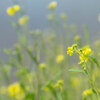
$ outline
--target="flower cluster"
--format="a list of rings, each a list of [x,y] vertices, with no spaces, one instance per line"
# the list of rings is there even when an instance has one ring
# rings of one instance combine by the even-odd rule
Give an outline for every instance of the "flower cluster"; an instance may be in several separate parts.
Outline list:
[[[90,55],[94,54],[93,53],[90,47],[89,46],[85,46],[82,48],[77,48],[77,44],[73,44],[75,45],[72,45],[72,47],[68,47],[67,55],[68,53],[71,57],[72,56],[74,52],[78,54],[79,56],[80,61],[79,64],[83,64],[83,63],[88,61]]]
[[[79,51],[80,57],[79,55],[80,60],[79,64],[83,64],[83,63],[88,61],[89,60],[89,56],[93,54],[93,53],[90,47],[88,46],[86,46],[79,50],[80,52]]]
[[[55,83],[54,88],[61,88],[64,83],[63,80],[58,80],[56,84]]]
[[[76,47],[77,47],[77,44],[73,44],[72,47],[68,47],[67,50],[68,48],[67,53],[68,54],[71,56],[72,56],[74,52]]]
[[[25,25],[28,21],[28,16],[23,16],[19,19],[18,23],[21,25]]]
[[[7,11],[8,15],[13,16],[17,13],[15,12],[17,12],[20,10],[20,6],[18,5],[14,5],[14,6],[7,8]]]
[[[88,95],[92,95],[92,89],[88,89],[82,92],[84,93],[83,94],[82,93],[83,97],[87,97]]]
[[[19,83],[15,83],[11,85],[8,87],[8,92],[10,97],[13,98],[20,99],[24,97],[24,93]]]

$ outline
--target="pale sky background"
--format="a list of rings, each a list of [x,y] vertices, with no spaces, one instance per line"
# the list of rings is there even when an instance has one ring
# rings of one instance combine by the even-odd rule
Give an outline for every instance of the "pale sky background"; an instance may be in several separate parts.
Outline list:
[[[80,33],[80,35],[83,30],[82,28],[83,24],[86,24],[88,27],[90,33],[92,37],[92,39],[97,39],[98,33],[100,30],[100,24],[97,19],[100,12],[100,0],[55,0],[58,2],[57,13],[59,14],[63,12],[65,12],[67,14],[68,18],[68,23],[71,24],[76,24],[78,29]],[[53,0],[26,0],[27,4],[27,10],[28,14],[30,17],[30,29],[46,29],[48,27],[48,23],[46,19],[46,16],[50,13],[47,8],[48,4]],[[9,19],[13,19],[6,14],[6,9],[10,6],[12,6],[12,4],[11,0],[0,0],[0,47],[1,49],[5,48],[10,47],[16,42],[17,38],[16,38],[17,36],[15,31],[12,27],[8,22]],[[23,1],[21,0],[20,0],[18,1]]]

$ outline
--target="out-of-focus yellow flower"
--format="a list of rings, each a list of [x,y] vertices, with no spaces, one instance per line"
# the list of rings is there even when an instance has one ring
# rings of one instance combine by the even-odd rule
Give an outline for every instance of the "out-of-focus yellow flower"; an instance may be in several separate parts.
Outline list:
[[[73,44],[72,47],[68,47],[67,50],[67,55],[68,53],[71,57],[73,55],[74,51],[77,47],[77,44]]]
[[[65,13],[63,13],[60,15],[63,20],[66,20],[67,17]]]
[[[13,16],[17,13],[15,12],[18,12],[20,10],[20,6],[19,5],[15,5],[12,7],[7,8],[7,11],[8,15]]]
[[[51,11],[52,10],[57,6],[57,2],[55,1],[54,1],[50,3],[48,7]]]
[[[15,12],[13,8],[8,8],[7,11],[8,15],[13,16],[15,15]]]
[[[82,92],[84,93],[82,94],[84,98],[85,97],[89,95],[92,95],[92,89],[88,89]]]
[[[86,56],[93,54],[92,49],[91,51],[91,47],[90,49],[87,45],[86,47],[83,47],[83,54]]]
[[[58,80],[56,84],[55,83],[54,88],[61,88],[64,83],[63,80]]]
[[[8,91],[9,95],[11,98],[22,99],[24,97],[24,93],[21,87],[20,88],[20,84],[16,82],[16,83],[13,84],[8,87]]]
[[[64,83],[63,80],[58,80],[58,82],[57,83],[61,85],[65,84]]]
[[[81,39],[79,35],[76,35],[74,38],[75,41],[79,41]]]
[[[59,63],[60,63],[64,60],[64,56],[62,55],[58,55],[56,58],[56,62]]]
[[[83,63],[88,61],[88,58],[86,57],[79,56],[80,60],[81,61],[77,64],[83,64]]]
[[[49,91],[49,87],[47,85],[44,89],[45,92]]]
[[[28,16],[24,16],[20,18],[18,22],[20,25],[25,25],[28,21]]]
[[[0,88],[0,94],[5,95],[7,92],[7,87],[3,86],[1,87]]]
[[[75,77],[71,79],[72,85],[76,88],[78,88],[80,84],[80,82],[78,78]]]
[[[38,66],[42,69],[45,69],[46,68],[46,64],[44,63],[42,63]]]
[[[15,12],[19,11],[20,10],[20,6],[18,5],[14,5],[13,8]]]

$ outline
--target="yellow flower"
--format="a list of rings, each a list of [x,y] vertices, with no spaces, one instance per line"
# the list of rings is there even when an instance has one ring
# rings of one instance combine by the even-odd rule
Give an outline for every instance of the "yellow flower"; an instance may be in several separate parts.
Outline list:
[[[64,60],[64,56],[62,55],[58,55],[56,58],[56,62],[59,63],[60,63]]]
[[[15,13],[14,9],[11,7],[7,9],[7,11],[8,15],[13,16],[15,15]]]
[[[77,86],[81,85],[80,84],[80,82],[78,78],[75,77],[71,79],[72,84],[75,88],[79,88]]]
[[[54,1],[50,3],[48,7],[50,10],[54,9],[57,5],[57,3],[58,2]]]
[[[57,83],[61,85],[64,83],[63,80],[58,80],[58,82]]]
[[[20,99],[24,97],[24,94],[22,88],[21,88],[19,83],[15,83],[13,84],[8,87],[8,91],[9,95],[11,98],[15,98]]]
[[[80,58],[80,60],[79,64],[83,64],[83,63],[88,61],[88,56],[93,54],[92,50],[88,47],[90,46],[86,46],[81,49],[81,52],[78,53],[82,55],[78,57]]]
[[[55,83],[54,88],[58,88],[62,87],[63,83],[64,84],[63,80],[58,80],[56,84]]]
[[[46,64],[44,63],[42,63],[38,66],[42,69],[45,69],[46,68]]]
[[[67,17],[65,13],[63,13],[60,15],[63,20],[66,20]]]
[[[47,85],[44,89],[45,93],[46,92],[50,89],[49,88]]]
[[[88,89],[82,92],[84,93],[82,95],[85,97],[89,95],[92,95],[92,89]]]
[[[60,88],[61,87],[60,84],[56,83],[58,84],[55,84],[54,88]]]
[[[68,48],[67,55],[68,53],[71,57],[73,55],[74,51],[72,47],[68,47],[67,50]]]
[[[0,94],[4,95],[5,94],[7,93],[7,87],[3,86],[1,87],[0,88]]]
[[[20,6],[19,5],[15,5],[12,7],[7,8],[7,11],[8,15],[13,16],[17,13],[15,12],[18,12],[20,10]]]
[[[78,35],[74,37],[75,42],[76,41],[79,41],[80,40],[80,36]]]
[[[82,64],[88,61],[88,58],[86,57],[79,56],[80,60],[81,61],[77,64]]]
[[[19,11],[20,10],[20,6],[18,5],[14,5],[13,8],[15,12]]]
[[[86,47],[83,52],[85,56],[87,56],[91,54],[92,54],[92,50],[88,47]]]
[[[20,18],[18,22],[20,25],[25,25],[28,21],[28,17],[26,16],[24,16]]]

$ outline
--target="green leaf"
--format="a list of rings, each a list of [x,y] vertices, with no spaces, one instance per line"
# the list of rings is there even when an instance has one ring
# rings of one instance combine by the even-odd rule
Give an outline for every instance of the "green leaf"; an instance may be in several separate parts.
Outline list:
[[[83,71],[84,70],[79,69],[69,69],[69,71],[78,72],[86,73]]]

